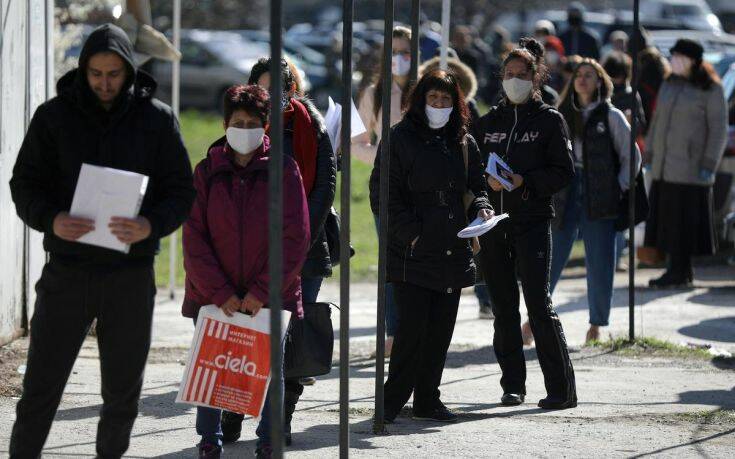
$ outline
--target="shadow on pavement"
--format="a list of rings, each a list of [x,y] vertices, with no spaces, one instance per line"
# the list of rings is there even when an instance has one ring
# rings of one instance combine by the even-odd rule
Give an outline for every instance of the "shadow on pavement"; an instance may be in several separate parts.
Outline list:
[[[735,295],[735,287],[711,287],[706,292],[690,297],[687,302],[711,306],[732,306]]]
[[[735,316],[726,317],[701,321],[697,324],[683,327],[677,331],[683,335],[699,339],[725,342],[735,342]]]
[[[189,406],[175,403],[175,401],[178,390],[165,393],[141,396],[139,407],[139,416],[145,416],[157,419],[164,419],[184,415],[192,408]],[[98,417],[102,405],[87,406],[58,410],[54,421],[73,421]]]

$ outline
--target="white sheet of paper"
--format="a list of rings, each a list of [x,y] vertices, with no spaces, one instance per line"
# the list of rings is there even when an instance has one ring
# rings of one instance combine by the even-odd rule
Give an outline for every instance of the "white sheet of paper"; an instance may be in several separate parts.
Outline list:
[[[480,236],[486,233],[495,227],[501,221],[509,217],[509,213],[505,213],[493,216],[491,219],[486,221],[479,217],[474,220],[465,228],[458,233],[458,237],[467,239]]]
[[[325,117],[325,121],[328,135],[330,139],[335,155],[339,149],[341,138],[341,124],[342,108],[341,104],[337,103],[329,96],[328,105],[328,109]],[[354,138],[367,131],[366,130],[358,111],[353,101],[351,99],[351,133],[350,137]]]
[[[129,252],[129,245],[121,242],[112,234],[108,226],[112,217],[137,218],[148,183],[148,177],[137,173],[110,168],[83,164],[79,176],[70,212],[72,216],[93,219],[95,223],[95,230],[83,236],[78,242],[107,248],[125,253]]]
[[[487,173],[498,181],[507,191],[511,191],[515,188],[510,177],[513,173],[512,169],[495,153],[491,153],[486,170]]]

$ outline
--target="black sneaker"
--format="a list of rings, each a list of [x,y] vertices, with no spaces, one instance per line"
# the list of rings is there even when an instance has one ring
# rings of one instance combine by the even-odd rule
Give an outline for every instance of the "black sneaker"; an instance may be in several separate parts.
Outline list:
[[[504,393],[501,399],[501,404],[504,406],[515,406],[523,404],[525,400],[525,394],[519,393]]]
[[[244,415],[223,410],[221,418],[221,427],[223,434],[223,443],[231,443],[236,441],[240,438],[241,434],[242,422],[244,418]]]
[[[255,451],[255,455],[256,459],[270,459],[272,456],[272,447],[269,445],[263,445],[258,447]]]
[[[204,442],[198,444],[198,457],[201,459],[220,459],[222,451],[222,447],[211,443],[202,443]]]
[[[577,401],[576,397],[571,399],[567,399],[560,397],[556,397],[548,396],[538,402],[538,407],[543,409],[550,410],[561,410],[573,408],[577,407]]]
[[[441,403],[439,406],[430,411],[424,412],[414,409],[413,416],[414,420],[443,422],[449,423],[453,423],[458,420],[458,416],[452,412]]]
[[[659,289],[674,289],[691,288],[693,285],[693,280],[692,276],[680,276],[674,275],[667,271],[660,278],[649,280],[649,287]]]

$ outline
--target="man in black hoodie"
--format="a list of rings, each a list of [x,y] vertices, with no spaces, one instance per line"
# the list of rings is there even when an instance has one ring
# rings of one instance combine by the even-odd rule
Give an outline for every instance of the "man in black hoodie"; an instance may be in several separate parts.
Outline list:
[[[135,419],[150,342],[155,286],[153,263],[160,239],[174,231],[187,217],[195,195],[190,163],[178,129],[178,123],[170,108],[152,97],[157,85],[150,76],[136,69],[131,42],[120,28],[108,24],[95,29],[83,46],[78,67],[62,77],[57,84],[58,95],[37,108],[18,156],[10,186],[18,215],[29,227],[44,233],[44,248],[51,255],[36,286],[38,296],[30,326],[31,336],[22,396],[19,402],[9,450],[10,458],[37,458],[41,453],[67,380],[92,321],[96,318],[103,402],[97,434],[97,457],[118,458],[127,450],[131,430]],[[95,228],[93,222],[68,215],[82,163],[136,172],[150,177],[138,219],[115,218],[109,226],[112,233],[131,248],[127,254],[76,242],[82,236]]]

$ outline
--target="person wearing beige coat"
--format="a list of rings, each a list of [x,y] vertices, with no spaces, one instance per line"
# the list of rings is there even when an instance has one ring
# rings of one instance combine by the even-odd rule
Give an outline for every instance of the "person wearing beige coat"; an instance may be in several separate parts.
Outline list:
[[[716,243],[713,220],[713,186],[716,172],[723,154],[727,137],[727,109],[723,89],[718,76],[710,64],[703,61],[703,47],[696,41],[681,38],[671,50],[671,63],[673,74],[664,82],[659,91],[656,109],[647,138],[647,162],[653,181],[650,198],[650,209],[644,244],[668,255],[667,271],[660,278],[652,280],[649,285],[656,288],[689,286],[693,283],[692,256],[714,254]]]

